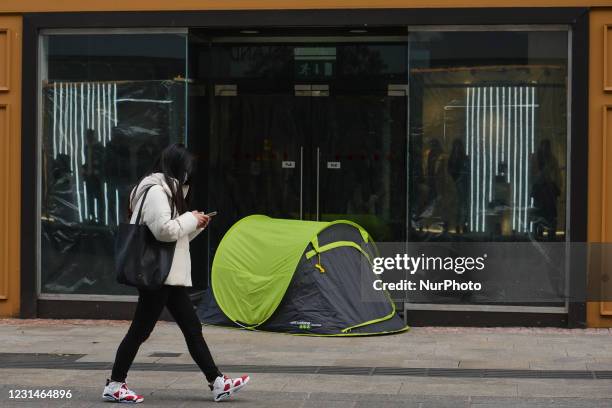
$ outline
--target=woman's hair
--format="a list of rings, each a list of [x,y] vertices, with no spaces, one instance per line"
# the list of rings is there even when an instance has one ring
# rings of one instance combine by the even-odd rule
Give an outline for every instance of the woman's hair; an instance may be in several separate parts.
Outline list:
[[[169,187],[171,192],[169,199],[172,213],[176,210],[179,215],[188,210],[188,206],[191,195],[191,188],[185,198],[183,195],[183,186],[189,184],[194,170],[195,163],[195,159],[192,153],[190,153],[182,143],[175,143],[165,148],[157,158],[151,168],[141,178],[136,185],[137,186],[141,183],[144,178],[154,173],[162,173],[166,183]],[[131,211],[128,212],[131,217]]]

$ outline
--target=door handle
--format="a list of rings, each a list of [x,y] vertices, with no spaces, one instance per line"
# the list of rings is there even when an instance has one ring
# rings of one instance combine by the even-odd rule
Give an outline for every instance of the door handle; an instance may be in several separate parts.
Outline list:
[[[320,197],[320,149],[321,148],[317,147],[316,152],[317,159],[316,164],[316,221],[319,221],[320,209],[320,203],[319,205]]]
[[[299,194],[300,198],[298,199],[300,200],[299,207],[299,219],[303,221],[303,157],[304,147],[300,145],[300,190]]]

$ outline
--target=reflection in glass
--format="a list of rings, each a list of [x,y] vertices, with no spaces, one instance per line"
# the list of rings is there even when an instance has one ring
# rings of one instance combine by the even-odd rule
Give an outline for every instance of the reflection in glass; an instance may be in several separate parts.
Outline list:
[[[51,35],[43,37],[46,51],[48,74],[42,85],[42,150],[41,251],[41,292],[46,293],[131,294],[128,288],[116,284],[113,265],[114,234],[118,225],[126,216],[129,191],[133,183],[149,166],[158,153],[170,142],[184,140],[185,124],[185,36],[172,34],[154,35]],[[155,50],[156,40],[173,45],[172,50]],[[140,71],[141,76],[136,79],[134,67],[146,62],[148,69]],[[182,48],[182,55],[176,51]]]
[[[406,142],[406,97],[381,95],[375,90],[358,95],[339,95],[315,100],[315,118],[326,125],[317,129],[320,149],[320,218],[325,221],[344,219],[356,222],[368,230],[377,242],[405,240],[406,195],[403,188],[406,170],[405,150]],[[334,168],[335,162],[340,168]]]
[[[463,282],[474,281],[482,283],[484,289],[479,291],[427,293],[421,298],[412,297],[411,302],[463,304],[517,304],[517,299],[539,299],[534,305],[563,306],[566,257],[552,258],[547,254],[549,247],[536,241],[566,241],[567,120],[568,36],[564,31],[416,31],[409,34],[410,131],[409,142],[409,240],[415,252],[419,247],[418,242],[443,242],[438,251],[444,256],[465,256],[465,242],[477,244],[503,254],[505,246],[489,247],[484,242],[528,242],[529,251],[517,251],[505,268],[494,268],[483,273],[468,272],[455,276],[440,275],[433,278],[452,278]]]
[[[533,222],[528,220],[528,209],[534,204],[529,189],[532,171],[529,167],[529,157],[534,154],[534,128],[533,121],[536,107],[535,96],[535,87],[489,87],[466,87],[466,101],[465,106],[467,155],[470,163],[470,174],[476,173],[474,177],[470,177],[469,222],[469,230],[476,232],[486,232],[486,206],[498,199],[498,204],[507,205],[508,201],[494,193],[497,182],[506,183],[511,186],[513,204],[510,220],[512,231],[520,232],[533,232]]]
[[[323,37],[321,42],[279,37],[279,43],[244,39],[225,42],[192,32],[193,46],[190,53],[194,66],[191,70],[194,79],[206,84],[208,91],[191,102],[190,109],[209,118],[202,130],[199,149],[208,159],[208,204],[224,212],[210,227],[211,254],[229,227],[246,215],[260,213],[275,217],[329,220],[345,219],[359,222],[379,241],[406,240],[406,163],[407,101],[406,93],[407,45],[405,39],[352,42],[345,38]],[[296,92],[295,86],[324,86],[328,91],[315,95]],[[237,91],[231,95],[214,91],[223,84],[231,84]],[[388,92],[391,86],[399,87],[394,96]]]
[[[541,240],[565,240],[566,185],[567,32],[489,32],[474,32],[416,32],[410,35],[410,193],[410,240],[470,240],[475,241],[536,239]]]

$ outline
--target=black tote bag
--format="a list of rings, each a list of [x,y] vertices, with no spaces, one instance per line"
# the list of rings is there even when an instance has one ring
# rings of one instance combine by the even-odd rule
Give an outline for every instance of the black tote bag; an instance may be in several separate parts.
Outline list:
[[[143,205],[151,186],[146,189],[139,208],[135,224],[123,223],[119,224],[115,245],[115,266],[118,282],[127,285],[143,289],[157,289],[162,287],[170,271],[175,250],[176,242],[162,242],[157,240],[147,225],[140,225]]]

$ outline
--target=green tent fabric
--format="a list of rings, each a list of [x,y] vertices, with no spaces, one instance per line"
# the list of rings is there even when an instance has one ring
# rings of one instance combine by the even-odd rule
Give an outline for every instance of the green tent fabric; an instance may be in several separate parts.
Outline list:
[[[270,317],[282,299],[306,245],[321,227],[318,222],[305,222],[281,219],[272,219],[263,215],[253,215],[244,218],[232,226],[222,239],[213,262],[212,271],[212,287],[219,306],[230,319],[249,326],[259,325]],[[280,235],[283,239],[279,240]]]
[[[266,321],[274,312],[280,303],[291,281],[294,272],[307,246],[319,231],[334,223],[343,222],[353,224],[348,221],[321,222],[271,218],[264,215],[251,215],[242,219],[232,226],[222,239],[213,262],[212,271],[212,286],[218,305],[229,318],[247,326],[256,326]]]
[[[314,335],[366,335],[399,332],[408,329],[396,313],[395,306],[384,292],[377,292],[367,284],[362,287],[374,292],[371,301],[361,300],[360,284],[373,278],[369,261],[375,252],[374,243],[363,228],[350,221],[317,222],[271,218],[263,215],[253,215],[244,218],[232,226],[219,244],[212,266],[212,288],[198,308],[198,313],[203,323],[243,327],[255,329]]]

